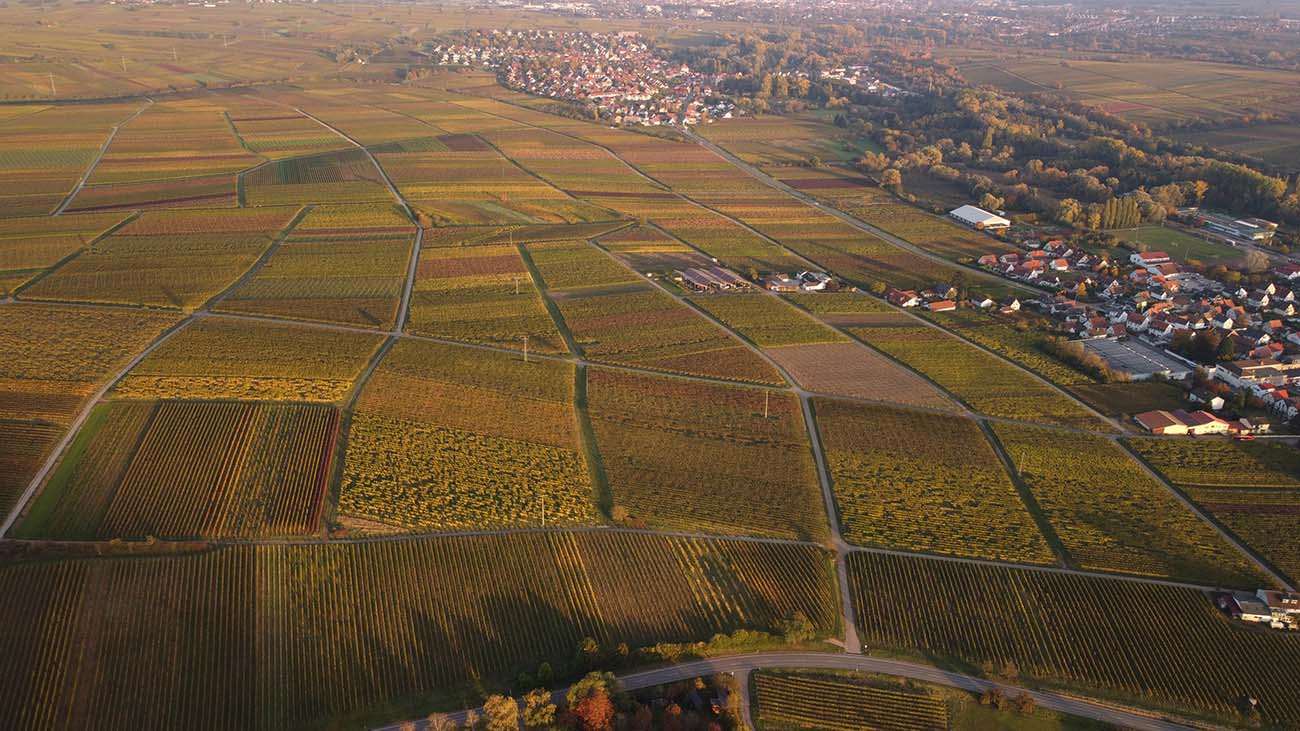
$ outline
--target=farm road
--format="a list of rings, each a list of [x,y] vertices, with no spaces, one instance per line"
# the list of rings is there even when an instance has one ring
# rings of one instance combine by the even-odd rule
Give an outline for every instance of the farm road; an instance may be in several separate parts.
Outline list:
[[[998,689],[1010,697],[1028,694],[1039,707],[1141,731],[1175,731],[1194,727],[1163,718],[1055,692],[1030,689],[986,680],[926,665],[905,661],[843,654],[808,652],[764,652],[755,654],[706,659],[626,674],[618,678],[623,689],[631,691],[717,673],[731,673],[746,678],[753,670],[787,668],[799,668],[880,673],[981,693],[990,689]],[[468,709],[447,714],[447,719],[461,724],[468,713]],[[375,731],[400,731],[411,726],[394,724],[380,727]],[[412,721],[415,729],[429,729],[428,721]],[[554,692],[555,698],[563,698],[565,689]]]
[[[136,118],[154,103],[152,99],[146,97],[144,105],[119,123],[113,126],[99,150],[73,188],[50,215],[57,216],[62,214],[84,187],[107,151],[121,128]]]

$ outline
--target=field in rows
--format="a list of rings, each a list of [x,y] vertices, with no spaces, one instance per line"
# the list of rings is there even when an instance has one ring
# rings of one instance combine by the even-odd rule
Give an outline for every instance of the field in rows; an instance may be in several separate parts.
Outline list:
[[[695,311],[648,284],[632,283],[624,286],[556,292],[556,305],[582,353],[592,361],[639,366],[658,370],[750,382],[777,384],[783,383],[779,373],[742,343]]]
[[[1143,381],[1102,383],[1087,383],[1069,387],[1070,392],[1091,407],[1108,416],[1119,416],[1153,410],[1173,410],[1187,407],[1183,389],[1179,385],[1153,380]]]
[[[242,181],[244,198],[247,204],[253,206],[322,203],[390,201],[390,195],[377,169],[363,150],[354,148],[345,151],[282,159],[267,164],[245,174]]]
[[[1293,673],[1300,657],[1300,637],[1292,633],[1257,631],[1221,615],[1205,593],[1198,590],[1056,573],[863,553],[849,556],[851,589],[864,645],[880,651],[919,657],[970,672],[1010,673],[1055,685],[1083,686],[1139,704],[1206,711],[1242,721],[1235,708],[1247,696],[1260,699],[1264,721],[1284,727],[1300,722],[1300,696],[1294,693]]]
[[[225,118],[224,110],[218,105],[202,99],[167,101],[148,105],[143,112],[121,127],[87,182],[90,189],[114,185],[161,181],[234,173],[257,164],[260,158],[243,149]],[[80,204],[80,196],[72,202],[75,208]]]
[[[40,422],[0,419],[0,515],[7,515],[36,474],[47,455],[62,434],[62,429],[57,426]]]
[[[596,444],[607,477],[615,511],[622,507],[634,522],[671,529],[818,539],[826,534],[826,519],[801,408],[791,394],[593,368],[588,370],[587,401]]]
[[[427,712],[430,694],[457,708],[480,699],[466,679],[479,677],[490,687],[549,661],[559,678],[571,676],[579,640],[589,636],[608,649],[623,641],[636,648],[664,641],[691,641],[742,628],[768,631],[798,610],[810,617],[821,635],[836,631],[836,604],[828,554],[819,548],[635,535],[563,533],[421,539],[412,541],[306,546],[234,546],[192,555],[100,561],[82,560],[12,564],[0,568],[0,590],[11,599],[0,606],[0,623],[25,630],[0,633],[0,649],[14,664],[0,682],[0,715],[15,729],[89,725],[105,728],[275,729],[320,726],[331,720],[378,712],[386,720],[400,701]]]
[[[852,163],[862,156],[863,151],[872,145],[834,126],[831,121],[816,112],[794,115],[769,115],[716,121],[712,124],[699,126],[698,133],[749,163],[762,166],[802,165],[814,157],[826,162]]]
[[[758,720],[764,729],[778,730],[815,728],[827,731],[857,731],[861,729],[874,729],[880,731],[946,731],[950,728],[947,706],[941,698],[931,696],[922,690],[881,687],[844,677],[783,671],[759,671],[753,675],[753,684],[759,711]]]
[[[245,95],[236,103],[227,105],[226,115],[236,135],[251,152],[273,160],[299,156],[304,156],[351,147],[347,141],[298,112]]]
[[[979,426],[965,418],[819,399],[815,403],[816,421],[821,434],[845,538],[860,545],[1033,563],[1053,563],[1054,555],[1036,526],[1035,521]]]
[[[565,352],[565,344],[532,278],[518,246],[507,244],[490,245],[422,247],[412,297],[408,328],[411,332],[444,338],[522,349],[526,336],[530,350],[542,352]]]
[[[987,415],[1093,429],[1105,428],[1104,424],[1075,402],[1025,373],[976,347],[938,329],[919,324],[900,323],[881,326],[848,328],[853,334],[925,375],[975,409]]]
[[[955,404],[927,381],[876,352],[858,343],[845,342],[787,346],[766,349],[766,353],[805,389],[819,393],[935,408],[955,409]]]
[[[328,403],[342,401],[382,340],[382,336],[340,332],[231,318],[206,317],[178,332],[137,365],[117,387],[116,394],[133,399],[175,398],[281,400]]]
[[[0,279],[11,283],[0,288],[0,296],[4,296],[69,256],[88,246],[98,237],[128,218],[125,213],[102,213],[98,214],[7,218],[0,218]]]
[[[551,360],[523,361],[519,355],[407,339],[393,345],[365,387],[347,434],[347,453],[337,509],[343,522],[358,519],[396,528],[458,530],[511,526],[584,524],[598,519],[575,411],[575,370],[572,364]]]
[[[769,348],[781,346],[848,342],[848,338],[806,315],[779,298],[763,293],[719,294],[693,296],[689,298],[692,303],[760,347]]]
[[[18,530],[20,537],[61,539],[257,537],[303,535],[319,529],[323,496],[329,480],[339,422],[337,411],[330,406],[239,402],[174,401],[154,402],[119,401],[99,405]]]
[[[1247,443],[1223,440],[1198,440],[1194,441],[1134,438],[1128,442],[1144,459],[1171,481],[1178,484],[1226,487],[1300,487],[1300,452],[1283,444],[1259,441]]]
[[[1300,167],[1300,136],[1294,124],[1264,124],[1255,126],[1176,134],[1176,138],[1187,143],[1207,146],[1253,157],[1293,168]]]
[[[1223,488],[1196,488],[1188,488],[1189,496],[1218,522],[1225,526],[1259,555],[1294,583],[1300,580],[1300,492],[1292,490],[1254,490],[1239,487]]]
[[[398,230],[369,233],[294,230],[251,277],[218,303],[218,310],[373,327],[391,328],[396,321],[413,244],[410,227]]]
[[[653,228],[640,226],[635,226],[600,237],[600,246],[614,254],[632,270],[642,273],[654,273],[671,277],[676,270],[712,266],[710,259],[681,242]]]
[[[109,135],[111,129],[141,107],[138,103],[76,106],[32,106],[30,112],[0,119],[0,182],[0,216],[44,216],[56,209],[85,173]]]
[[[71,421],[84,399],[167,328],[177,320],[173,315],[126,310],[91,309],[54,305],[12,303],[0,307],[0,383],[0,419],[39,420],[64,424]]]
[[[1021,325],[972,309],[963,309],[955,311],[930,315],[936,322],[968,339],[1021,365],[1060,386],[1072,386],[1093,384],[1094,380],[1082,372],[1070,367],[1046,352],[1046,343],[1050,336],[1041,327],[1048,323],[1030,321]]]
[[[1097,435],[1065,434],[1048,429],[1001,423],[993,427],[1020,475],[1027,484],[1060,537],[1071,560],[1082,568],[1179,578],[1215,585],[1253,587],[1264,581],[1240,553],[1176,499],[1166,487],[1143,471],[1140,465],[1119,446]]]
[[[154,211],[135,219],[23,290],[22,296],[29,299],[145,305],[186,309],[194,309],[235,281],[256,262],[260,255],[270,246],[276,233],[292,220],[296,212],[294,208],[225,210],[219,217],[212,212]]]

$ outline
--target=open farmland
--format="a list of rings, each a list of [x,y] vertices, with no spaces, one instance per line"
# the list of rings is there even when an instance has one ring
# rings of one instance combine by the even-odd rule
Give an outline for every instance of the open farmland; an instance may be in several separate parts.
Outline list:
[[[763,729],[794,729],[815,728],[830,731],[856,731],[860,729],[875,729],[879,731],[945,731],[950,728],[948,710],[943,700],[918,690],[880,687],[848,678],[808,673],[759,671],[753,679]]]
[[[40,105],[29,107],[29,112],[0,119],[0,181],[0,217],[46,215],[57,209],[89,169],[113,128],[141,108],[139,102],[71,107]]]
[[[102,213],[98,214],[9,218],[0,218],[0,278],[12,282],[2,294],[23,284],[91,244],[97,238],[129,218],[125,213]]]
[[[1181,504],[1167,488],[1141,470],[1139,464],[1119,446],[1097,435],[1063,434],[1053,430],[1001,423],[993,429],[1061,539],[1071,561],[1083,568],[1179,578],[1217,585],[1252,587],[1263,581],[1254,568],[1210,526]]]
[[[277,232],[291,222],[297,212],[292,208],[274,209],[232,210],[217,218],[206,212],[158,211],[147,213],[117,230],[22,291],[27,299],[142,305],[193,310],[237,280],[270,247]]]
[[[837,128],[827,119],[814,113],[799,115],[778,115],[740,118],[702,127],[699,133],[752,164],[772,166],[805,164],[813,158],[828,162],[852,162],[860,157],[865,148],[861,140]]]
[[[161,403],[115,402],[97,407],[108,411],[80,432],[72,453],[82,458],[63,462],[18,532],[23,536],[80,539],[157,536],[171,538],[284,536],[308,534],[318,528],[338,427],[338,412],[331,406],[228,402],[165,401]]]
[[[338,502],[340,520],[358,519],[396,528],[454,530],[527,525],[563,525],[595,522],[597,513],[574,406],[575,370],[571,364],[550,360],[525,362],[513,354],[403,339],[391,348],[366,386],[348,430],[346,462]]]
[[[1300,720],[1300,702],[1287,675],[1274,672],[1277,667],[1294,668],[1300,648],[1300,636],[1290,633],[1254,631],[1229,620],[1216,609],[1206,593],[1193,589],[956,562],[856,553],[849,557],[853,597],[865,643],[884,652],[921,656],[969,672],[1010,673],[1056,686],[1085,687],[1117,699],[1184,710],[1195,709],[1240,721],[1235,706],[1244,695],[1260,698],[1264,720],[1284,727]],[[915,610],[900,613],[899,606]]]
[[[848,328],[851,333],[921,373],[978,411],[993,416],[1104,430],[1105,425],[1076,402],[994,356],[939,329],[920,324],[888,323],[881,326]]]
[[[1300,487],[1300,451],[1280,443],[1258,442],[1247,443],[1225,440],[1199,440],[1195,442],[1141,438],[1134,438],[1128,442],[1143,458],[1171,481],[1178,484],[1217,487]]]
[[[39,420],[62,424],[69,423],[84,401],[100,385],[177,320],[173,315],[128,310],[88,309],[63,306],[12,303],[0,306],[0,351],[5,355],[0,361],[0,419]]]
[[[786,346],[766,349],[766,354],[779,365],[803,388],[816,393],[942,409],[956,410],[956,404],[926,380],[859,343],[845,342]]]
[[[293,231],[251,277],[218,303],[219,310],[376,327],[390,328],[396,320],[414,239],[411,226],[371,232]]]
[[[316,203],[373,202],[390,200],[390,195],[377,169],[362,149],[350,149],[346,151],[280,159],[266,164],[242,176],[242,199],[246,205],[256,206]]]
[[[519,246],[507,244],[466,246],[424,246],[421,251],[410,308],[409,330],[414,333],[470,342],[520,349],[527,343],[530,350],[544,352],[566,352],[565,344],[530,273]]]
[[[815,403],[816,420],[821,433],[845,538],[860,545],[1033,563],[1051,563],[1055,557],[977,423],[963,418],[819,399]]]
[[[10,563],[0,569],[4,595],[15,598],[0,607],[3,624],[29,630],[0,636],[0,649],[20,670],[3,675],[0,712],[15,729],[93,723],[112,728],[158,727],[275,729],[312,726],[435,693],[459,705],[476,696],[466,679],[474,676],[495,685],[548,661],[560,679],[579,671],[572,658],[581,639],[590,636],[603,646],[646,646],[663,641],[694,641],[738,629],[768,630],[797,611],[807,615],[822,636],[836,629],[829,554],[814,547],[612,533],[556,533],[438,538],[372,544],[235,546],[169,557]],[[94,646],[100,660],[88,664],[79,650]]]
[[[1188,489],[1189,496],[1203,509],[1293,582],[1300,579],[1300,541],[1297,537],[1300,526],[1300,491],[1286,490],[1251,489],[1239,487],[1223,488],[1198,487]]]
[[[694,305],[708,313],[728,327],[764,349],[782,346],[849,342],[846,337],[802,313],[779,298],[763,293],[717,294],[693,296],[689,298]]]
[[[128,373],[115,392],[122,397],[139,399],[178,398],[277,400],[329,403],[342,401],[382,340],[381,336],[293,326],[233,318],[204,317],[170,338]]]
[[[671,529],[818,539],[826,534],[826,519],[801,409],[796,398],[784,393],[593,368],[588,370],[587,399],[596,444],[608,478],[614,511],[625,511],[631,522]]]

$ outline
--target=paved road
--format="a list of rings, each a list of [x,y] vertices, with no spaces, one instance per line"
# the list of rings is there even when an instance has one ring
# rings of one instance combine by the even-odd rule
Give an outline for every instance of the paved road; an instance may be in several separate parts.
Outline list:
[[[74,187],[50,215],[57,216],[62,214],[84,187],[121,128],[133,120],[154,103],[152,99],[146,97],[146,103],[118,124],[112,127],[106,139],[89,165]]]
[[[695,661],[627,674],[619,677],[622,688],[632,691],[697,677],[721,673],[731,673],[744,676],[755,670],[778,668],[804,668],[882,673],[979,693],[996,687],[1012,698],[1026,692],[1040,707],[1141,731],[1176,731],[1195,727],[1183,723],[1055,692],[1026,689],[1018,686],[994,682],[921,664],[897,660],[841,654],[802,652],[766,652]],[[450,721],[463,722],[467,710],[446,714]],[[378,727],[377,731],[401,731],[401,723]],[[415,729],[427,729],[427,722],[416,721]],[[563,689],[555,695],[563,698]]]

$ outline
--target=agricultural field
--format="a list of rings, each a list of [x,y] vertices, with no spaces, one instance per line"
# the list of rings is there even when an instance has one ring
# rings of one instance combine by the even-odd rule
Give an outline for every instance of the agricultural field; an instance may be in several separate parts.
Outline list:
[[[251,98],[243,98],[235,105],[227,106],[226,116],[235,135],[250,152],[272,160],[313,155],[325,152],[348,149],[352,145],[338,135],[298,112]]]
[[[1102,383],[1086,383],[1068,387],[1069,392],[1101,413],[1112,417],[1154,410],[1171,410],[1185,408],[1187,404],[1182,387],[1173,384],[1152,380],[1142,381]]]
[[[587,403],[596,444],[609,485],[614,512],[626,514],[629,522],[670,529],[811,539],[826,535],[826,518],[801,408],[796,398],[786,393],[593,368],[588,370]]]
[[[216,304],[218,310],[373,327],[392,328],[397,318],[413,244],[413,228],[409,227],[386,230],[339,232],[295,229],[250,277]]]
[[[1053,563],[1054,557],[1025,504],[977,423],[968,419],[818,398],[814,405],[845,538],[860,545],[1029,563]]]
[[[260,162],[260,158],[246,151],[232,131],[221,106],[202,99],[149,104],[138,116],[121,126],[87,182],[89,188],[236,173]]]
[[[52,305],[12,303],[0,305],[0,351],[5,355],[0,361],[0,420],[36,420],[64,425],[71,422],[85,399],[176,321],[177,317],[170,314],[118,309],[92,309]]]
[[[802,165],[813,159],[831,163],[850,163],[856,161],[867,148],[860,140],[834,126],[824,113],[808,112],[796,115],[775,115],[756,117],[743,117],[700,126],[698,133],[751,164],[765,166]]]
[[[0,217],[47,215],[56,210],[88,171],[113,128],[141,108],[140,104],[124,103],[78,106],[35,105],[24,108],[24,112],[0,119],[0,181]]]
[[[848,338],[796,309],[777,297],[760,292],[740,294],[705,294],[688,297],[690,302],[758,346],[767,349],[783,346],[849,342]]]
[[[356,380],[382,342],[382,336],[296,326],[230,317],[203,317],[171,337],[131,370],[114,391],[119,397],[135,399],[229,399],[339,403],[349,394]]]
[[[1072,368],[1049,354],[1046,350],[1046,343],[1050,335],[1032,321],[1026,321],[1020,324],[971,309],[928,315],[936,322],[959,335],[1022,365],[1060,386],[1075,386],[1093,384],[1094,380],[1082,372]]]
[[[0,278],[11,283],[0,294],[6,294],[89,245],[106,232],[128,219],[128,215],[123,213],[103,213],[99,214],[6,218],[0,218]]]
[[[1103,429],[1107,426],[1074,401],[996,357],[939,329],[919,324],[886,323],[878,326],[848,328],[852,334],[919,372],[978,411],[993,416],[1092,429]]]
[[[1225,440],[1168,440],[1149,438],[1132,438],[1128,443],[1150,464],[1175,484],[1214,487],[1253,487],[1300,488],[1300,452],[1285,444],[1259,441],[1249,443]]]
[[[526,534],[429,538],[394,542],[299,545],[231,546],[185,555],[97,560],[10,562],[0,568],[0,591],[13,599],[0,606],[0,623],[28,629],[0,636],[0,648],[16,669],[0,679],[0,714],[16,729],[93,723],[115,728],[157,727],[278,729],[318,726],[340,718],[391,718],[393,703],[405,702],[425,714],[431,699],[458,708],[480,698],[467,679],[474,677],[495,688],[547,661],[558,679],[576,675],[575,650],[585,636],[610,649],[623,642],[636,649],[665,641],[696,641],[739,629],[770,630],[797,611],[805,614],[822,637],[837,630],[837,607],[827,551],[814,547],[616,533]],[[88,663],[81,650],[94,647],[98,662]]]
[[[238,280],[271,245],[276,234],[293,220],[297,211],[293,208],[232,210],[215,217],[212,211],[154,211],[143,214],[21,291],[25,299],[121,304],[193,310]]]
[[[864,644],[880,652],[921,658],[963,671],[1017,677],[1059,687],[1082,687],[1117,700],[1185,712],[1197,710],[1234,723],[1243,723],[1236,704],[1244,697],[1260,698],[1264,723],[1285,727],[1300,721],[1300,701],[1288,674],[1274,672],[1277,667],[1293,668],[1300,649],[1300,637],[1293,633],[1255,631],[1219,613],[1206,593],[1194,589],[1022,569],[857,552],[849,557],[851,589]]]
[[[1266,582],[1234,547],[1176,499],[1173,493],[1143,470],[1123,448],[1102,437],[1076,433],[1067,435],[1047,429],[998,422],[993,427],[1020,476],[1027,485],[1063,543],[1071,561],[1081,568],[1184,579],[1211,585],[1253,587]]]
[[[633,226],[602,236],[599,241],[601,247],[617,256],[628,268],[641,273],[654,273],[663,276],[673,276],[674,271],[687,268],[712,266],[710,259],[682,242],[656,229],[646,226]]]
[[[85,540],[154,536],[165,538],[251,538],[310,534],[318,529],[339,427],[339,411],[328,405],[241,402],[177,401],[152,402],[116,401],[100,405],[41,494],[17,532],[22,537]]]
[[[860,729],[877,729],[881,731],[946,731],[950,728],[947,706],[941,698],[934,697],[922,690],[907,690],[859,682],[844,676],[784,671],[759,671],[752,677],[759,710],[758,720],[764,730],[817,728],[829,731],[856,731]]]
[[[619,365],[626,364],[670,372],[766,384],[783,384],[780,374],[747,347],[698,313],[649,284],[632,283],[627,285],[568,291],[553,291],[552,296],[582,355],[593,361]]]
[[[599,249],[583,241],[553,241],[527,244],[524,249],[546,288],[560,290],[595,289],[631,283],[639,280],[636,274],[609,257]]]
[[[1217,521],[1231,531],[1254,551],[1293,582],[1300,581],[1300,522],[1300,491],[1286,490],[1254,489],[1239,487],[1193,487],[1186,490],[1191,498]]]
[[[1261,124],[1248,127],[1222,129],[1205,132],[1176,133],[1174,138],[1186,143],[1211,147],[1267,161],[1275,165],[1287,166],[1293,170],[1300,168],[1300,133],[1293,124]]]
[[[871,349],[854,342],[786,346],[766,349],[766,354],[803,388],[815,393],[933,408],[956,410],[956,404],[926,380]]]
[[[394,344],[368,382],[354,413],[347,436],[347,454],[338,501],[339,520],[345,525],[371,524],[374,529],[466,530],[515,526],[587,524],[597,522],[598,516],[575,410],[575,367],[570,363],[552,360],[525,360],[514,354],[404,339]]]
[[[522,350],[526,340],[531,351],[555,353],[567,352],[564,341],[532,277],[518,245],[498,244],[467,246],[423,246],[411,299],[408,328],[411,333]]]
[[[0,419],[0,515],[7,515],[37,473],[46,457],[64,431],[58,426],[41,422]]]
[[[354,148],[346,151],[279,159],[256,168],[241,176],[241,200],[245,205],[256,206],[320,203],[360,203],[388,201],[391,196],[374,164],[363,150]]]

